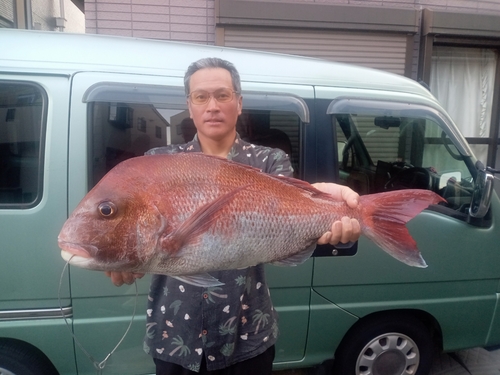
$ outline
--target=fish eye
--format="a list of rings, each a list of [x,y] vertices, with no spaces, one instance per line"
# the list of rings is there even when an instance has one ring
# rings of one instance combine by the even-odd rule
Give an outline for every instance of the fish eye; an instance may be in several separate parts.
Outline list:
[[[108,218],[115,215],[117,211],[117,209],[115,205],[111,202],[103,202],[99,204],[98,209],[99,213],[104,217]]]

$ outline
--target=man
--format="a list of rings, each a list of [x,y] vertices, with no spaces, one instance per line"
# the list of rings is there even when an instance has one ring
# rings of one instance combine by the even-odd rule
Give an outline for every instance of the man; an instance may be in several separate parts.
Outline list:
[[[193,286],[163,275],[154,275],[148,299],[146,336],[144,346],[146,351],[154,358],[157,375],[195,374],[271,374],[275,343],[278,335],[276,312],[273,307],[265,277],[263,264],[241,270],[220,271],[211,274],[225,284],[221,287],[203,288]],[[287,155],[281,150],[252,145],[242,140],[236,132],[236,123],[242,109],[242,100],[239,74],[231,63],[217,58],[206,58],[191,64],[184,79],[190,116],[196,126],[197,134],[193,140],[183,145],[172,145],[151,150],[148,154],[186,152],[201,152],[226,158],[262,169],[266,173],[292,176],[293,171]],[[359,223],[355,219],[344,218],[332,224],[332,229],[320,238],[319,244],[356,241],[360,234]],[[345,201],[354,209],[357,205],[358,195],[348,188],[339,185],[323,183],[314,185],[319,189],[332,194],[336,199]],[[132,282],[138,275],[108,272],[115,286]]]

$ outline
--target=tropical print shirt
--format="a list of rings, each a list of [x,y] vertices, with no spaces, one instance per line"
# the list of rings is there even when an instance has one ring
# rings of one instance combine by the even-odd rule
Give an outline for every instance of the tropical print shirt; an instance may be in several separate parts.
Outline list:
[[[278,320],[277,313],[273,307],[265,276],[263,264],[245,269],[214,272],[210,274],[225,284],[221,286],[205,288],[194,286],[163,275],[154,275],[152,281],[148,298],[146,332],[143,349],[152,356],[161,360],[178,364],[192,371],[199,372],[202,356],[206,357],[207,369],[211,371],[225,368],[235,363],[255,357],[276,343],[278,332]],[[293,172],[288,156],[281,150],[254,145],[244,141],[237,135],[235,142],[229,154],[228,159],[258,168],[269,174],[292,176]],[[150,150],[148,154],[188,152],[202,152],[196,136],[193,141],[180,145],[171,145]]]

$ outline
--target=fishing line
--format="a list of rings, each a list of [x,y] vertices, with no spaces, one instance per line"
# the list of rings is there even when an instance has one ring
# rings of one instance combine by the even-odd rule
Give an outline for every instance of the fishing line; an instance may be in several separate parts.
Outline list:
[[[71,335],[74,341],[80,349],[87,357],[93,364],[97,371],[97,374],[101,374],[106,364],[109,359],[114,353],[125,338],[129,331],[135,318],[138,298],[138,290],[137,283],[134,279],[135,291],[136,291],[135,298],[135,303],[133,312],[131,320],[125,332],[119,341],[113,349],[101,362],[98,361],[87,351],[76,337],[64,313],[61,300],[61,290],[63,279],[64,274],[71,260],[75,256],[73,255],[66,263],[62,271],[59,284],[58,293],[58,297],[59,305],[61,312],[62,316]]]

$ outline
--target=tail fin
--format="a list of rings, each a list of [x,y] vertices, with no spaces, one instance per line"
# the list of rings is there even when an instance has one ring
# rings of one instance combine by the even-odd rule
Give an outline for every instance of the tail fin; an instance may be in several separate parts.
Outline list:
[[[411,236],[405,224],[430,205],[445,201],[442,197],[428,190],[412,189],[407,189],[375,194],[360,196],[360,205],[363,233],[386,252],[395,258],[408,265],[424,268],[428,266],[422,257],[415,241]]]

